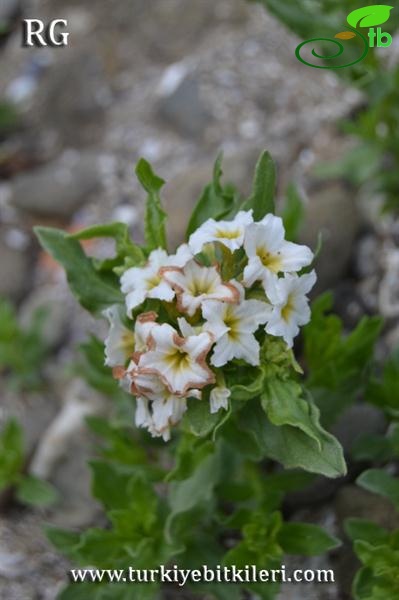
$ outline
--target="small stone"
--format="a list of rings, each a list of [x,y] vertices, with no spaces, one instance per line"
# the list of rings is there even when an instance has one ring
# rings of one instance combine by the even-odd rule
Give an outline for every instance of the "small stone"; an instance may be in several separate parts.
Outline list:
[[[318,235],[322,234],[322,248],[316,262],[316,268],[318,276],[318,281],[314,290],[316,294],[332,287],[341,280],[348,266],[353,250],[354,243],[361,224],[360,216],[355,202],[353,189],[349,187],[343,182],[337,180],[315,185],[308,193],[309,202],[306,208],[305,222],[299,237],[300,242],[309,246],[314,249],[317,245]]]
[[[195,75],[190,74],[180,81],[175,89],[170,93],[162,97],[158,104],[158,113],[162,120],[173,127],[181,134],[191,137],[201,137],[205,129],[209,124],[211,120],[211,116],[204,106],[201,96],[199,82]]]
[[[58,218],[67,220],[93,196],[99,190],[99,172],[96,160],[93,156],[70,151],[65,153],[57,160],[39,169],[17,176],[13,181],[11,187],[11,205],[31,215],[47,218]]]
[[[43,311],[44,315],[41,333],[46,346],[50,349],[56,349],[61,344],[67,333],[72,311],[71,303],[68,303],[68,297],[64,288],[52,285],[45,285],[33,291],[26,299],[20,307],[19,316],[20,323],[23,328],[28,328],[35,314],[39,311]]]
[[[366,278],[372,276],[380,270],[380,258],[381,252],[379,240],[376,235],[368,234],[360,239],[357,245],[355,260],[355,266],[357,275],[361,278]]]
[[[93,54],[85,52],[69,58],[69,54],[65,54],[65,61],[62,57],[48,69],[47,73],[42,77],[32,112],[32,117],[39,131],[43,124],[59,138],[62,146],[71,147],[91,146],[99,140],[103,134],[105,111],[110,104],[112,98],[100,60]]]
[[[331,430],[343,447],[346,454],[349,454],[354,444],[359,437],[365,435],[375,435],[382,434],[386,431],[387,425],[386,419],[381,411],[371,405],[361,403],[352,406],[343,413]]]
[[[106,414],[106,401],[80,380],[75,380],[68,385],[63,400],[63,405],[60,411],[43,434],[38,445],[30,466],[32,474],[45,479],[50,479],[59,492],[61,501],[53,508],[50,521],[58,526],[69,528],[86,526],[92,522],[99,509],[99,505],[91,494],[91,472],[87,462],[92,457],[93,448],[85,421],[86,416]]]
[[[335,509],[338,519],[342,523],[347,519],[352,517],[370,520],[380,526],[391,530],[399,528],[399,516],[392,503],[387,499],[380,495],[374,494],[355,485],[345,485],[338,493],[335,499]]]
[[[212,179],[213,162],[208,161],[202,161],[192,165],[190,169],[179,174],[166,183],[163,199],[167,213],[173,215],[173,219],[168,219],[168,234],[171,248],[175,247],[183,241],[189,218],[204,188]],[[233,183],[242,194],[248,194],[251,187],[254,167],[259,153],[255,148],[237,153],[225,156],[222,164],[223,174],[223,183]]]
[[[6,241],[6,232],[2,232],[0,236],[0,298],[6,298],[12,300],[20,300],[29,288],[31,277],[31,260],[29,254],[22,249],[11,245]]]

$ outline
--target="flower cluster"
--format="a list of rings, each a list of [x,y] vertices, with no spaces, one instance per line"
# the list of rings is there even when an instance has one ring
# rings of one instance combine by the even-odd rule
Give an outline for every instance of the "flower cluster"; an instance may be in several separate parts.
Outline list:
[[[255,367],[260,364],[260,340],[267,335],[281,337],[290,348],[300,327],[309,321],[310,311],[307,295],[317,279],[314,271],[300,275],[300,271],[312,263],[313,255],[309,248],[285,240],[285,231],[281,218],[268,214],[260,222],[254,222],[251,211],[240,211],[232,221],[208,220],[191,235],[187,244],[181,245],[173,256],[162,249],[152,251],[145,266],[129,268],[121,277],[121,288],[126,300],[126,314],[122,314],[119,307],[113,306],[104,313],[111,325],[106,344],[106,364],[113,367],[114,375],[125,389],[137,397],[136,426],[147,428],[152,435],[169,439],[171,427],[179,422],[186,410],[188,398],[201,399],[204,389],[209,386],[210,412],[228,408],[230,392],[225,384],[222,368],[236,358]]]

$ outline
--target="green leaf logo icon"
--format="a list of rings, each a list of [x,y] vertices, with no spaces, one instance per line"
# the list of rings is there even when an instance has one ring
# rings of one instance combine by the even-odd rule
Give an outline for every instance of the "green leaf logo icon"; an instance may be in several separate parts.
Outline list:
[[[349,25],[355,28],[358,26],[361,27],[371,27],[380,25],[388,21],[390,16],[390,11],[395,7],[384,5],[373,5],[366,7],[357,9],[350,13],[347,18]]]

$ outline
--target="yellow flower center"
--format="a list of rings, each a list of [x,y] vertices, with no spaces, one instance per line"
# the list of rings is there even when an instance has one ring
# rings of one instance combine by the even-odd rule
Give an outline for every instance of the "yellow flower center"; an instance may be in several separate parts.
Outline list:
[[[235,239],[239,237],[240,236],[240,232],[238,229],[234,230],[228,230],[218,229],[215,233],[215,237],[219,239]]]
[[[277,254],[273,254],[263,247],[257,249],[257,255],[260,259],[263,265],[276,274],[280,271],[282,266],[281,253],[277,251]]]
[[[182,371],[188,368],[191,362],[190,356],[187,352],[183,350],[178,348],[174,348],[165,358],[166,362],[171,369],[176,372]]]
[[[126,357],[128,357],[133,353],[134,349],[134,336],[133,332],[125,332],[122,336],[121,343],[121,347]]]
[[[224,320],[225,324],[229,329],[228,335],[231,340],[236,340],[239,336],[239,329],[240,319],[236,315],[233,308],[229,306],[226,309]]]
[[[150,277],[146,279],[147,287],[148,285],[148,290],[150,290],[156,287],[161,283],[162,277],[158,274],[155,275]]]
[[[209,294],[213,292],[214,285],[212,281],[193,279],[188,287],[188,291],[193,297],[197,297],[203,294]]]
[[[281,311],[281,315],[284,321],[288,322],[295,308],[294,303],[294,299],[291,293],[288,297],[287,302]]]

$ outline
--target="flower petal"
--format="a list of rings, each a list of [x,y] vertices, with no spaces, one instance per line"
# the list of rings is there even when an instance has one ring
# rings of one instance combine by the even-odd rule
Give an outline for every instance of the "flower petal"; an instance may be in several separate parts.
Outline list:
[[[228,410],[229,403],[228,402],[230,395],[231,397],[231,392],[228,388],[220,386],[216,386],[211,390],[210,395],[210,410],[211,414],[217,413],[221,408]]]
[[[281,262],[282,264],[281,271],[291,272],[298,271],[312,262],[314,256],[311,250],[306,246],[285,241],[280,248],[281,256]]]

